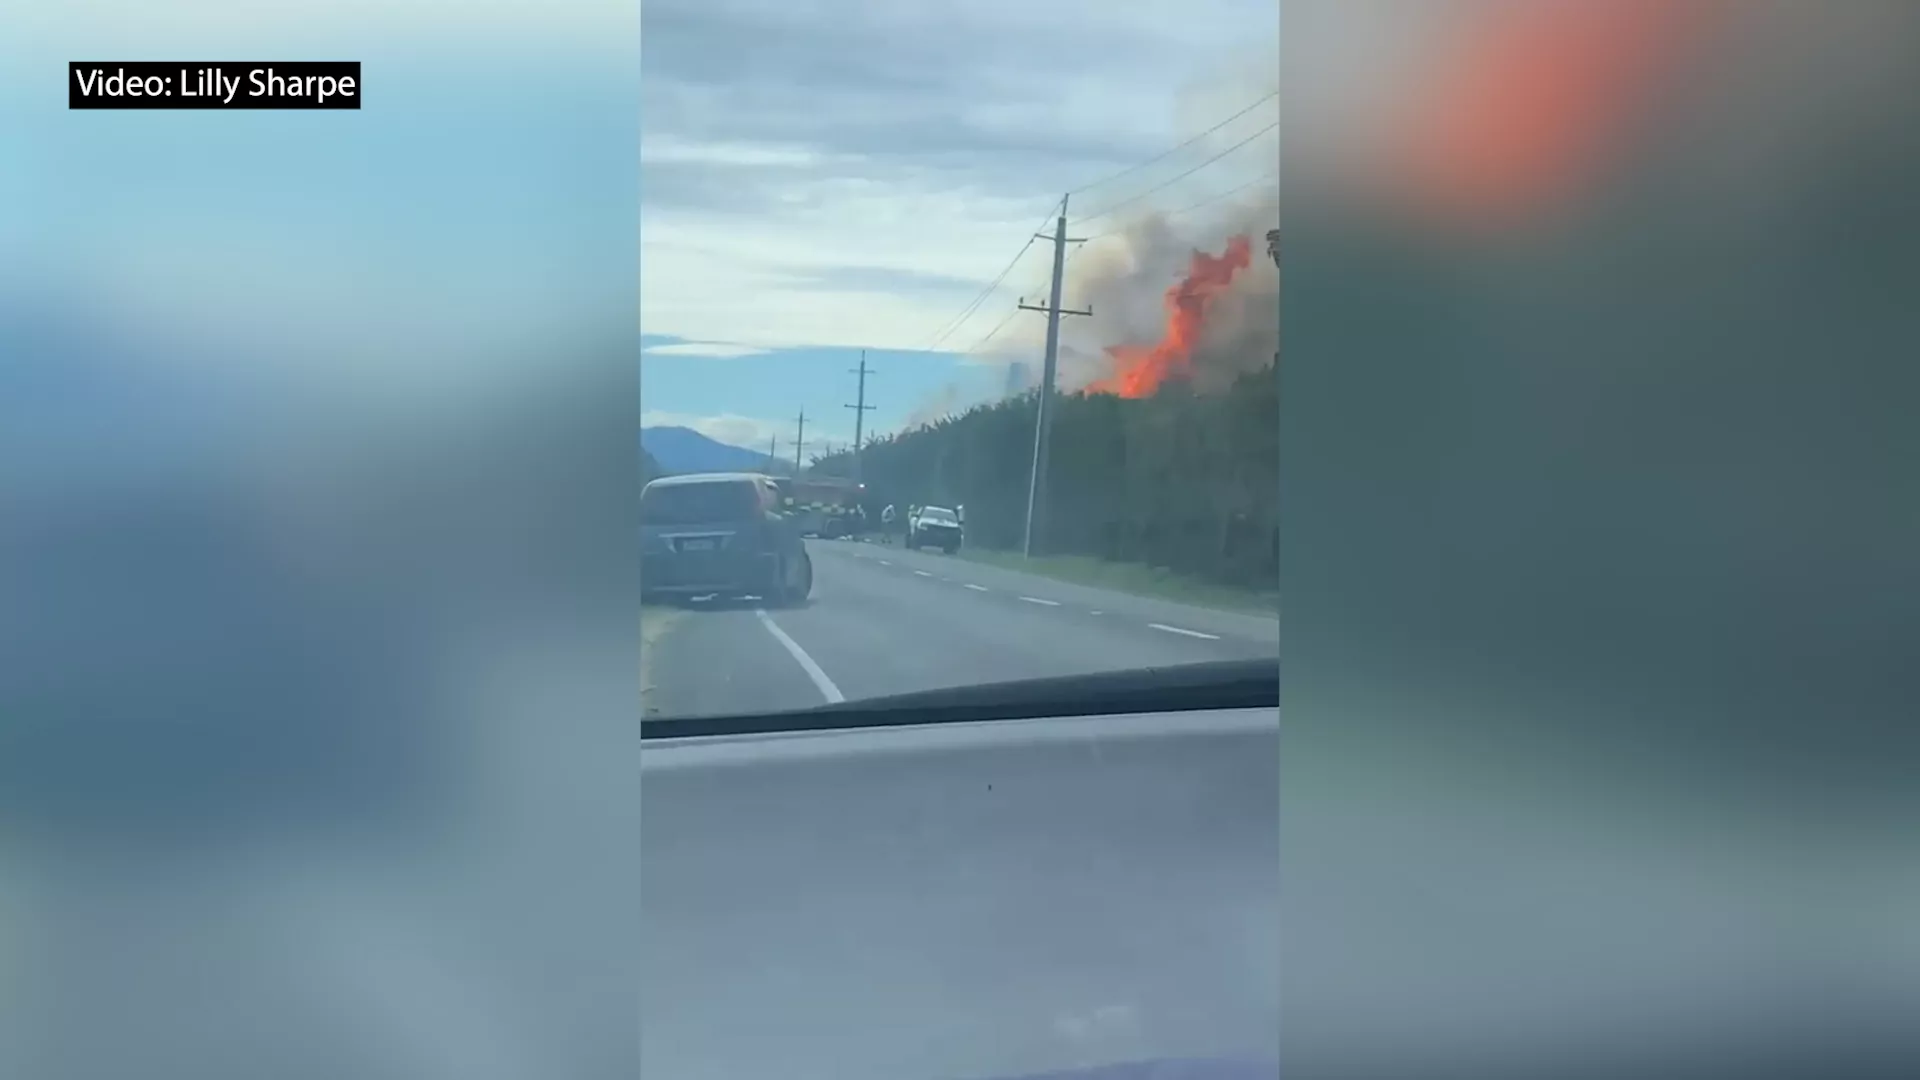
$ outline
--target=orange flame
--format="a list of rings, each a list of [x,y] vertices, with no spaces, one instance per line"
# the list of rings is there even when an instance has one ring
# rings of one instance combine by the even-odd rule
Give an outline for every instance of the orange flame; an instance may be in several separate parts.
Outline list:
[[[1115,363],[1114,375],[1088,385],[1088,393],[1110,393],[1125,398],[1149,397],[1170,378],[1190,374],[1193,350],[1203,330],[1206,315],[1216,297],[1229,286],[1237,273],[1250,265],[1251,247],[1249,235],[1232,236],[1221,256],[1194,250],[1187,276],[1165,293],[1167,321],[1161,341],[1149,346],[1125,344],[1110,346],[1105,350]]]

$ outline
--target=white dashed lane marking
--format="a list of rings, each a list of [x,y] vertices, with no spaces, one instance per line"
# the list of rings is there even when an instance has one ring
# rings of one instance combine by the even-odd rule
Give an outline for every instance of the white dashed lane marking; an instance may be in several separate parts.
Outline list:
[[[1149,626],[1154,629],[1169,633],[1209,640],[1220,640],[1219,635],[1211,634],[1159,623],[1150,623]]]
[[[801,663],[829,701],[845,700],[838,696],[839,692],[804,652],[780,631],[763,612],[761,617]],[[1222,640],[1220,635],[1159,623],[1147,623],[1151,629],[1176,635],[1211,641]],[[1039,597],[1020,595],[1018,599],[1024,602],[1050,607],[1060,607],[1061,602]],[[990,589],[977,584],[960,582],[962,586],[971,591],[986,593]],[[932,578],[937,576],[925,570],[913,570],[916,576]],[[1093,616],[1104,616],[1104,610],[1092,609],[1087,612]],[[952,579],[941,574],[937,579],[946,583],[957,583]],[[878,559],[882,566],[893,566],[889,560]]]

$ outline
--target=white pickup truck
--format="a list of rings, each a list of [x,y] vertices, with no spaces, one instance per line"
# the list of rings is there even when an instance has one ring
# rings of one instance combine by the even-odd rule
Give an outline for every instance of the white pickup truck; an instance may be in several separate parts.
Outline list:
[[[937,547],[949,555],[957,552],[963,541],[964,528],[960,518],[954,511],[945,508],[928,506],[921,508],[909,519],[906,546],[910,549]]]

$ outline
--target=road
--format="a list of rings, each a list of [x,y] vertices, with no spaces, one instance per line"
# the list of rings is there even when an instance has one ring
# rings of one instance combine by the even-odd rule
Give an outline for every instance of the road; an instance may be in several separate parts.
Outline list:
[[[936,554],[849,541],[808,541],[816,572],[813,593],[806,606],[766,610],[753,601],[697,604],[668,615],[645,660],[649,716],[686,716],[768,712],[928,689],[1226,659],[1278,657],[1278,619],[1202,608],[1070,583]]]

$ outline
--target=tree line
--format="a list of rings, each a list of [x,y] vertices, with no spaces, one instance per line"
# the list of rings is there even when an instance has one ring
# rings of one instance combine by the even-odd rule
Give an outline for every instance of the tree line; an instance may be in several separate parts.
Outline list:
[[[1171,381],[1149,398],[1125,399],[1107,394],[1066,393],[1055,398],[1049,466],[1034,544],[1038,554],[1091,556],[1111,561],[1143,564],[1223,584],[1267,591],[1277,590],[1278,520],[1277,370],[1271,365],[1240,377],[1225,393],[1197,394],[1184,382]],[[861,464],[870,519],[887,503],[965,507],[968,542],[975,547],[1019,551],[1023,542],[1038,400],[1036,392],[980,406],[922,427],[875,438],[866,445]],[[851,454],[842,452],[813,459],[817,473],[851,476]]]

